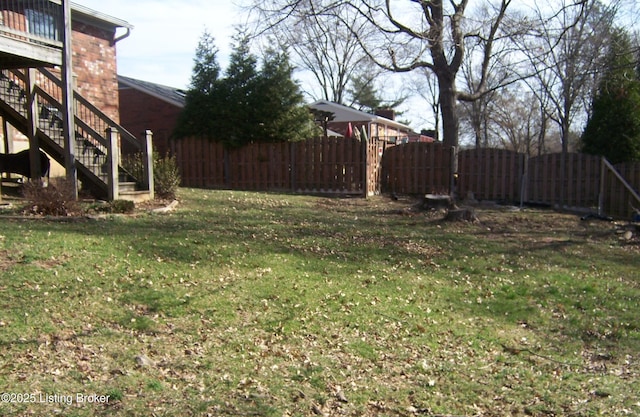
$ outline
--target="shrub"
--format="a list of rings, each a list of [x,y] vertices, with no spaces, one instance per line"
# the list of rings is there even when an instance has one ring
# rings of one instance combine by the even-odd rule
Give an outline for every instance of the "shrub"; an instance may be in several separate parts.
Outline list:
[[[130,214],[134,212],[135,208],[135,204],[133,201],[123,200],[115,200],[111,202],[106,202],[102,201],[93,203],[86,208],[86,211],[90,213],[115,214]]]
[[[135,205],[133,201],[125,200],[114,200],[109,205],[111,213],[128,214],[134,212]]]
[[[181,180],[177,164],[174,156],[169,156],[167,155],[161,158],[156,154],[154,156],[154,188],[157,195],[161,198],[174,199]]]
[[[154,171],[154,190],[158,197],[162,198],[173,199],[180,184],[181,180],[175,157],[166,155],[162,157],[155,151],[153,155]],[[137,153],[123,158],[122,164],[126,171],[138,179],[144,178],[145,173],[143,159],[144,157],[142,153]]]
[[[73,184],[65,178],[53,178],[46,187],[39,181],[30,181],[23,184],[22,192],[24,196],[29,202],[22,211],[25,214],[63,216],[69,216],[77,214],[81,211],[78,203],[75,198],[75,194]]]

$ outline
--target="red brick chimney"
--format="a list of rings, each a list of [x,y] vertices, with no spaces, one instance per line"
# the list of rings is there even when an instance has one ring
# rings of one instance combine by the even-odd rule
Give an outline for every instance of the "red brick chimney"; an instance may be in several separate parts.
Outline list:
[[[395,112],[393,109],[389,108],[378,108],[380,109],[376,109],[375,114],[378,116],[386,118],[391,120],[395,120]]]

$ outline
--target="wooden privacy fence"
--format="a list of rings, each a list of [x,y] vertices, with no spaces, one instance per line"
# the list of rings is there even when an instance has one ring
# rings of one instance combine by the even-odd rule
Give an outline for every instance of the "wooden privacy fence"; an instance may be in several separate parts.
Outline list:
[[[577,153],[569,153],[565,155],[558,153],[553,153],[529,158],[527,169],[524,173],[526,184],[525,194],[523,198],[525,202],[545,204],[562,204],[568,207],[597,208],[600,190],[601,164],[602,157]]]
[[[452,148],[446,148],[440,143],[433,143],[416,142],[390,147],[385,151],[382,162],[382,189],[388,192],[406,194],[416,194],[439,193],[448,194],[452,184],[452,165],[455,154]]]
[[[330,194],[370,196],[383,191],[404,194],[450,193],[454,184],[457,197],[464,198],[472,193],[475,199],[515,203],[530,203],[597,210],[611,216],[627,218],[633,214],[633,207],[640,209],[640,203],[637,199],[640,188],[640,163],[629,163],[612,166],[600,157],[575,153],[563,154],[550,154],[529,158],[522,154],[500,149],[471,149],[457,152],[438,143],[410,143],[396,146],[377,140],[363,141],[353,138],[318,138],[296,143],[254,143],[238,149],[228,150],[218,143],[202,138],[187,138],[171,143],[171,150],[176,158],[184,186],[269,191],[287,191],[308,194]],[[454,182],[454,170],[457,165],[457,180]]]
[[[502,149],[481,148],[477,149],[463,150],[458,153],[458,170],[457,193],[460,198],[470,197],[472,193],[475,199],[510,202],[519,200],[522,183],[522,175],[525,164],[525,155]]]
[[[640,189],[640,162],[621,164],[610,166],[602,157],[577,153],[569,153],[565,155],[557,153],[528,158],[524,154],[498,149],[473,149],[461,151],[458,158],[459,179],[457,189],[458,196],[464,199],[471,191],[477,200],[489,200],[513,203],[536,204],[595,211],[614,217],[630,218],[634,211],[634,207],[640,209],[640,202],[636,198]],[[636,190],[635,194],[628,189]]]
[[[601,174],[602,181],[601,186],[601,208],[603,212],[612,216],[626,218],[632,215],[640,214],[640,162],[630,162],[617,164],[613,167],[603,159]]]
[[[385,144],[380,141],[363,142],[354,138],[317,138],[299,142],[253,143],[237,149],[226,149],[222,144],[203,138],[192,137],[171,142],[171,151],[176,158],[184,186],[212,188],[224,188],[248,190],[279,191],[290,191],[311,194],[343,194],[366,195],[371,195],[380,192],[380,163]]]

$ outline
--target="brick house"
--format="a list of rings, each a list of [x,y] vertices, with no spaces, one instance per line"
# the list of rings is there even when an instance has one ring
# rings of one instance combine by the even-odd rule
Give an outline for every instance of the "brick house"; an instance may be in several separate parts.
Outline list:
[[[125,21],[72,3],[72,30],[73,70],[75,87],[79,93],[90,101],[115,121],[119,122],[119,109],[116,44],[128,36],[133,26]],[[120,33],[123,29],[125,33]]]
[[[68,177],[79,179],[83,187],[109,199],[122,198],[138,199],[152,197],[152,167],[146,167],[141,178],[133,178],[120,163],[123,157],[124,143],[137,152],[148,154],[149,138],[132,135],[120,125],[120,115],[117,70],[117,43],[128,36],[133,26],[125,21],[65,0],[8,0],[0,3],[0,118],[3,122],[3,147],[5,152],[16,152],[27,143],[33,160],[39,147],[64,168]],[[64,39],[70,37],[70,53],[66,52]],[[34,106],[28,106],[28,97],[33,97]],[[63,78],[65,67],[71,76]],[[132,190],[132,182],[139,190]],[[73,117],[67,116],[73,110]]]
[[[153,133],[154,150],[161,155],[166,155],[169,151],[169,141],[178,120],[179,115],[185,105],[185,91],[175,88],[131,78],[118,75],[121,117],[121,125],[131,132],[140,133],[150,129]]]

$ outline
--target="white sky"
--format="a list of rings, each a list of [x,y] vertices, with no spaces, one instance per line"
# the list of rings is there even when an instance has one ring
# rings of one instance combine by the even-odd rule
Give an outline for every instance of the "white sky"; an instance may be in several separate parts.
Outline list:
[[[118,74],[177,88],[188,88],[192,72],[196,47],[206,28],[214,37],[216,46],[219,50],[218,61],[224,70],[226,69],[231,49],[232,37],[235,33],[235,26],[245,23],[246,16],[233,0],[72,0],[73,2],[105,14],[125,21],[134,26],[130,36],[117,43],[117,56]],[[404,112],[399,118],[411,121],[411,127],[417,130],[433,127],[433,119],[429,114],[429,107],[422,99],[413,98],[399,108]],[[400,76],[393,76],[397,84],[401,84]],[[117,35],[124,33],[124,29],[119,29]]]
[[[134,26],[130,36],[117,43],[118,74],[126,76],[178,88],[187,88],[190,81],[197,44],[206,28],[215,38],[216,47],[220,50],[218,60],[222,67],[226,66],[235,25],[243,22],[239,10],[231,1],[219,0],[183,0],[179,1],[159,0],[73,0],[78,4],[125,21]],[[124,33],[124,29],[118,29],[118,35]]]

